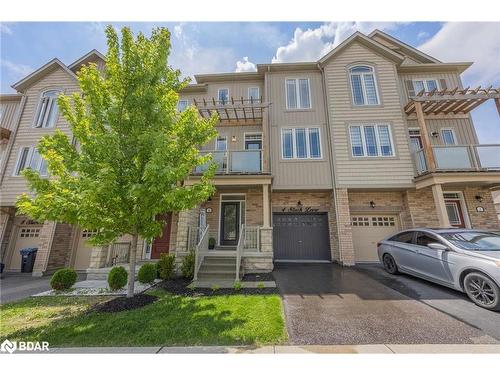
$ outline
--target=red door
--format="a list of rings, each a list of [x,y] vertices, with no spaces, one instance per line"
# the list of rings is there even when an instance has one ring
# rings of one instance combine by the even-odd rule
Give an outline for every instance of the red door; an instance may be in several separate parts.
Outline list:
[[[445,199],[445,204],[448,215],[449,220],[452,227],[465,228],[465,223],[462,208],[461,201],[458,199]]]
[[[159,237],[157,237],[152,241],[151,259],[159,259],[162,252],[163,253],[169,253],[169,247],[171,227],[172,216],[170,213],[163,215],[163,219],[167,222],[164,226],[162,235]]]

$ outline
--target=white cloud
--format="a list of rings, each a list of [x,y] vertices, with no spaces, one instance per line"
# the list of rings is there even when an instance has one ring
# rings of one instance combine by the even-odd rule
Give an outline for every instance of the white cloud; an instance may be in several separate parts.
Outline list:
[[[4,67],[9,71],[10,71],[14,79],[19,79],[23,77],[24,77],[34,71],[35,70],[31,67],[27,65],[20,64],[14,63],[8,60],[2,59],[0,59],[0,66]]]
[[[11,27],[9,27],[8,23],[4,22],[0,22],[0,33],[9,34],[7,35],[12,35],[13,33],[13,31]]]
[[[475,23],[470,22],[454,23],[449,22],[445,24],[434,36],[419,47],[417,47],[423,51],[445,62],[472,61],[475,63],[464,73],[464,77],[468,84],[481,84],[485,86],[491,83],[500,81],[500,23],[491,23],[487,22]]]
[[[332,49],[356,31],[368,33],[375,29],[388,30],[394,29],[399,24],[392,22],[332,22],[323,24],[317,28],[304,30],[300,28],[296,28],[293,38],[289,41],[287,45],[278,47],[276,54],[272,59],[272,63],[287,62],[314,61],[327,54]]]
[[[245,56],[244,58],[243,56],[243,61],[239,60],[236,63],[236,67],[235,72],[249,72],[256,71],[256,65],[250,61],[249,62],[249,58]]]
[[[419,40],[428,38],[430,36],[428,32],[424,31],[422,31],[417,34],[417,39],[419,39]]]

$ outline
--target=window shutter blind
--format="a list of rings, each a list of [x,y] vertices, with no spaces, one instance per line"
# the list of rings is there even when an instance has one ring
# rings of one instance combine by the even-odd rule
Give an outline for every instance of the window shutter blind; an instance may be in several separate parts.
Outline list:
[[[409,97],[415,96],[415,92],[413,84],[413,81],[409,80],[406,80],[406,85]]]
[[[439,79],[440,86],[441,90],[446,90],[447,88],[446,80],[444,79]]]

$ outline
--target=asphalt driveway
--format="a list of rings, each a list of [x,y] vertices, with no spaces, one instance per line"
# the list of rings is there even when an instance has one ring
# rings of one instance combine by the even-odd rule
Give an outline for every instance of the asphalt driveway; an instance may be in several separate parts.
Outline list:
[[[345,267],[329,264],[277,264],[273,274],[284,299],[286,321],[291,345],[320,344],[477,344],[500,343],[500,313],[490,311],[477,307],[461,293],[409,276],[402,275],[394,276],[386,274],[380,266]]]

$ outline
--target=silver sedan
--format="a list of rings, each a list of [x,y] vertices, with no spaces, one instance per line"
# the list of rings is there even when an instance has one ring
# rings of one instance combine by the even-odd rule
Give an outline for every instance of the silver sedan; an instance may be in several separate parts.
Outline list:
[[[378,243],[378,256],[386,271],[392,274],[400,272],[413,275],[466,293],[475,304],[487,309],[500,311],[500,235],[490,231],[462,229],[440,229],[418,228],[400,232],[385,239]]]

